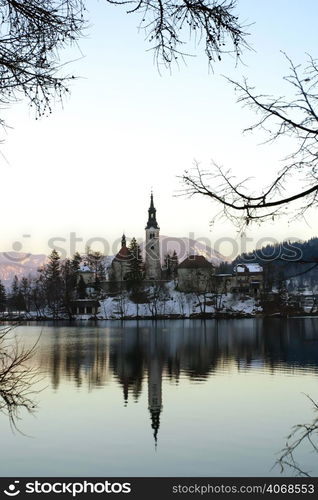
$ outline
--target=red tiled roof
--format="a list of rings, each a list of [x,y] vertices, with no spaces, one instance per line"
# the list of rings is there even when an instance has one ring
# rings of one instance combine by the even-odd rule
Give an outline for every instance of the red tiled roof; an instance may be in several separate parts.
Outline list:
[[[124,260],[129,260],[131,259],[131,255],[129,249],[125,246],[123,247],[122,247],[115,257],[115,260],[123,261]]]
[[[188,257],[182,262],[180,264],[178,267],[179,269],[186,268],[190,269],[193,268],[209,268],[209,269],[213,268],[213,265],[207,261],[207,260],[204,256],[200,255],[191,255]]]

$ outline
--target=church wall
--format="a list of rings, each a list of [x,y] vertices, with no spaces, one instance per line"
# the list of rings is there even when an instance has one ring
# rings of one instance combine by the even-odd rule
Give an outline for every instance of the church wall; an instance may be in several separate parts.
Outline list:
[[[206,292],[211,291],[212,287],[212,274],[210,270],[205,268],[197,268],[193,269],[189,268],[182,268],[178,270],[178,290],[184,292],[195,292],[202,293]]]
[[[111,281],[124,281],[127,277],[128,274],[130,270],[129,262],[125,261],[119,261],[113,260],[111,268],[110,277]]]
[[[161,271],[160,252],[159,233],[159,229],[148,228],[150,229],[146,229],[146,236],[145,259],[146,279],[150,279],[161,280]]]

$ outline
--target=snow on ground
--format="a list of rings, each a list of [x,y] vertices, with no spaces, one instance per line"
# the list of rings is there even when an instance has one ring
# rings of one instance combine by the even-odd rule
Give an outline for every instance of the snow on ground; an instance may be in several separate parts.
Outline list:
[[[200,314],[222,313],[230,315],[240,314],[253,315],[263,310],[255,299],[250,297],[242,298],[234,297],[233,294],[225,294],[217,296],[210,294],[183,293],[176,290],[173,282],[167,284],[164,292],[155,287],[148,288],[148,296],[153,299],[148,303],[136,304],[129,299],[128,294],[124,292],[116,297],[108,297],[100,302],[100,310],[98,317],[102,319],[116,319],[139,316],[143,317],[166,316],[177,316],[186,318],[193,315]]]
[[[230,293],[216,296],[211,293],[202,294],[192,293],[183,293],[176,290],[174,282],[170,282],[163,287],[158,287],[154,286],[147,289],[147,295],[150,301],[146,303],[136,304],[129,299],[129,295],[126,291],[114,297],[108,297],[100,301],[100,307],[97,316],[98,319],[116,319],[133,318],[137,316],[145,318],[152,318],[165,316],[170,317],[188,318],[197,315],[201,315],[219,313],[230,316],[241,315],[252,316],[263,311],[255,298],[248,297],[240,298]],[[17,320],[22,318],[29,319],[39,319],[39,315],[36,311],[25,312],[9,313],[15,315]],[[90,314],[79,314],[74,317],[79,320],[88,320],[94,317]],[[41,317],[48,319],[52,317],[50,309],[46,308],[41,312]],[[69,317],[65,314],[61,314],[59,318],[64,319]]]

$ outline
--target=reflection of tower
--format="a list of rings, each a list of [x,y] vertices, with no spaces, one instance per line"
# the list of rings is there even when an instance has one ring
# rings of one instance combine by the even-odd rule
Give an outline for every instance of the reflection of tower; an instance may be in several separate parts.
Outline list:
[[[153,194],[151,191],[151,197],[150,206],[148,210],[148,219],[147,224],[145,229],[146,231],[145,263],[146,279],[158,280],[161,279],[160,247],[159,236],[160,229],[157,222],[156,217],[156,210],[154,206],[153,198]]]
[[[155,440],[155,444],[157,447],[157,439],[160,422],[160,415],[162,408],[162,365],[159,359],[156,338],[156,330],[151,334],[150,341],[150,352],[148,368],[148,408],[150,412],[151,420],[151,426],[153,430],[153,435]]]
[[[127,326],[125,328],[121,329],[119,334],[115,337],[117,341],[114,342],[111,352],[111,361],[115,375],[123,390],[124,402],[124,406],[128,405],[129,396],[132,395],[136,403],[141,393],[143,377],[144,377],[144,367],[142,343],[138,326]]]

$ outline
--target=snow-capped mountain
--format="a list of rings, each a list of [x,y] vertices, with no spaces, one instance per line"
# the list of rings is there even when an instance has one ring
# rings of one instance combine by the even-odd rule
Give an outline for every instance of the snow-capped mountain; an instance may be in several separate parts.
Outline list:
[[[15,275],[19,278],[31,276],[31,277],[35,276],[37,271],[45,262],[47,258],[45,254],[27,254],[11,251],[13,252],[0,252],[0,280],[6,287],[10,285]]]
[[[172,253],[176,251],[180,263],[181,262],[190,255],[202,255],[215,266],[219,266],[223,262],[230,262],[229,259],[210,247],[210,246],[201,242],[185,237],[182,238],[178,237],[159,235],[160,245],[161,262],[164,264],[164,258],[167,253]],[[115,256],[108,256],[105,261],[106,268],[110,267],[112,261]],[[145,242],[141,242],[140,246],[142,251],[143,259],[145,256]],[[127,247],[130,241],[128,237],[127,242]],[[120,249],[118,246],[118,252]]]
[[[210,247],[208,244],[185,237],[180,238],[178,237],[165,236],[163,235],[159,237],[160,241],[161,249],[161,256],[162,262],[166,253],[176,251],[178,256],[179,262],[181,262],[190,255],[201,255],[203,256],[214,265],[218,266],[223,262],[229,261],[229,259]]]
[[[0,252],[0,280],[6,287],[10,286],[15,274],[19,279],[25,276],[35,277],[38,269],[47,261],[47,256],[43,254],[25,254],[17,252]],[[204,243],[185,237],[184,238],[165,236],[160,236],[161,256],[163,264],[165,253],[176,251],[180,263],[190,254],[202,255],[214,265],[219,265],[221,262],[228,261],[228,259]],[[106,270],[110,266],[114,256],[107,256],[105,259],[105,264]],[[140,248],[144,249],[144,243],[142,243]]]

